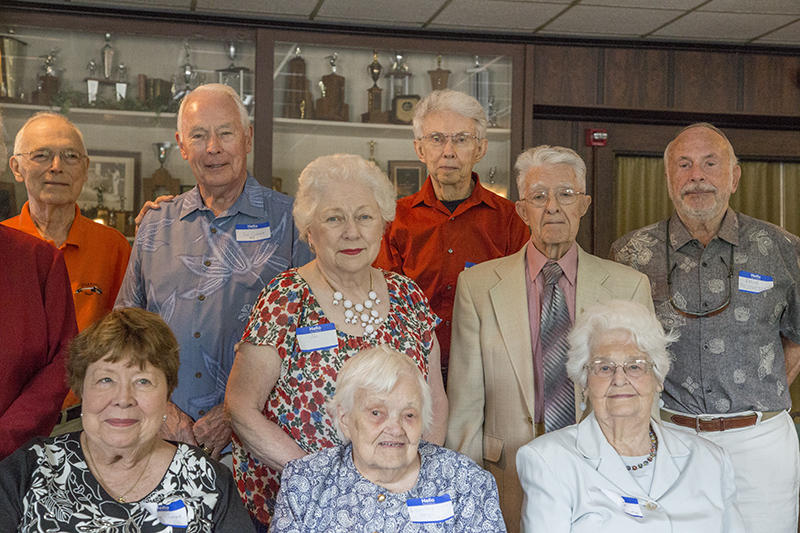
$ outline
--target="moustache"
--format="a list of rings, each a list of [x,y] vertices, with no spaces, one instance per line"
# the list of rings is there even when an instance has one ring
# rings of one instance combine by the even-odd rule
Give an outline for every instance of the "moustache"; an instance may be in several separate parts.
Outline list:
[[[705,184],[698,184],[696,185],[690,185],[684,188],[681,192],[681,197],[683,197],[687,194],[702,193],[717,193],[717,188],[711,185]]]

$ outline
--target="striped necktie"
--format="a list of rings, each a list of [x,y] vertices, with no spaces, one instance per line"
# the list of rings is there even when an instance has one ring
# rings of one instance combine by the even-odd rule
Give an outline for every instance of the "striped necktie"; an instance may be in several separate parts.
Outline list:
[[[548,262],[542,269],[545,282],[543,293],[541,312],[540,337],[544,375],[544,411],[545,431],[550,432],[575,423],[575,410],[574,387],[566,372],[566,355],[568,348],[566,337],[571,325],[568,309],[564,293],[557,283],[563,272],[560,266],[555,262]]]

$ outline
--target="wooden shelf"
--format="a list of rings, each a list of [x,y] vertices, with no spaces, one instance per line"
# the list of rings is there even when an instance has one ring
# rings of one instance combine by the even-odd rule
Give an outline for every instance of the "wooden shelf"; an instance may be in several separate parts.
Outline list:
[[[383,124],[335,121],[296,119],[273,117],[273,133],[305,134],[310,135],[327,135],[353,137],[408,140],[413,138],[413,128],[409,125]],[[506,141],[510,139],[510,129],[500,128],[489,128],[487,132],[487,138],[491,141]]]

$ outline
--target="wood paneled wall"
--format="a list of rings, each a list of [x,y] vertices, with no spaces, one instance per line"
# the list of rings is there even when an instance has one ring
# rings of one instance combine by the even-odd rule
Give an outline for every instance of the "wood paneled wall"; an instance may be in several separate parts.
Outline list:
[[[698,113],[794,116],[800,116],[800,57],[788,55],[770,55],[753,52],[727,52],[648,48],[532,45],[534,70],[533,85],[534,105],[668,111]]]

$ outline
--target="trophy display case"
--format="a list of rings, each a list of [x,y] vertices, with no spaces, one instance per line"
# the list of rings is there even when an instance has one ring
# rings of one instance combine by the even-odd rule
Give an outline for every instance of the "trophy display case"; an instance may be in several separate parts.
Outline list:
[[[483,105],[489,119],[487,156],[474,167],[484,186],[504,196],[509,196],[512,159],[521,148],[512,147],[512,117],[521,113],[520,109],[513,111],[513,71],[514,59],[511,55],[483,50],[481,43],[469,43],[461,52],[452,52],[452,48],[462,49],[458,44],[408,39],[352,39],[345,46],[339,42],[325,43],[324,36],[315,35],[312,42],[276,40],[273,47],[272,158],[272,176],[281,178],[283,192],[292,195],[296,192],[297,178],[304,167],[318,156],[343,152],[357,154],[374,161],[392,180],[401,196],[418,190],[428,173],[414,152],[411,121],[416,103],[435,89],[449,88],[475,96]]]
[[[12,154],[14,137],[26,120],[40,111],[51,110],[65,114],[82,132],[91,162],[87,181],[78,202],[85,215],[98,218],[132,236],[133,218],[147,198],[147,192],[162,190],[148,186],[148,181],[167,172],[173,180],[169,192],[184,190],[195,185],[194,177],[178,150],[154,155],[153,143],[175,143],[176,113],[181,98],[201,84],[215,82],[228,83],[241,94],[252,115],[254,108],[255,31],[207,29],[197,25],[170,25],[170,32],[158,23],[109,19],[81,19],[82,24],[71,24],[72,17],[66,16],[49,21],[64,25],[55,32],[53,27],[9,23],[12,33],[0,34],[2,45],[2,84],[0,88],[0,109],[3,114],[6,146]],[[16,185],[16,204],[14,214],[18,213],[26,196],[23,185]],[[7,168],[0,181],[14,183],[10,172]]]

